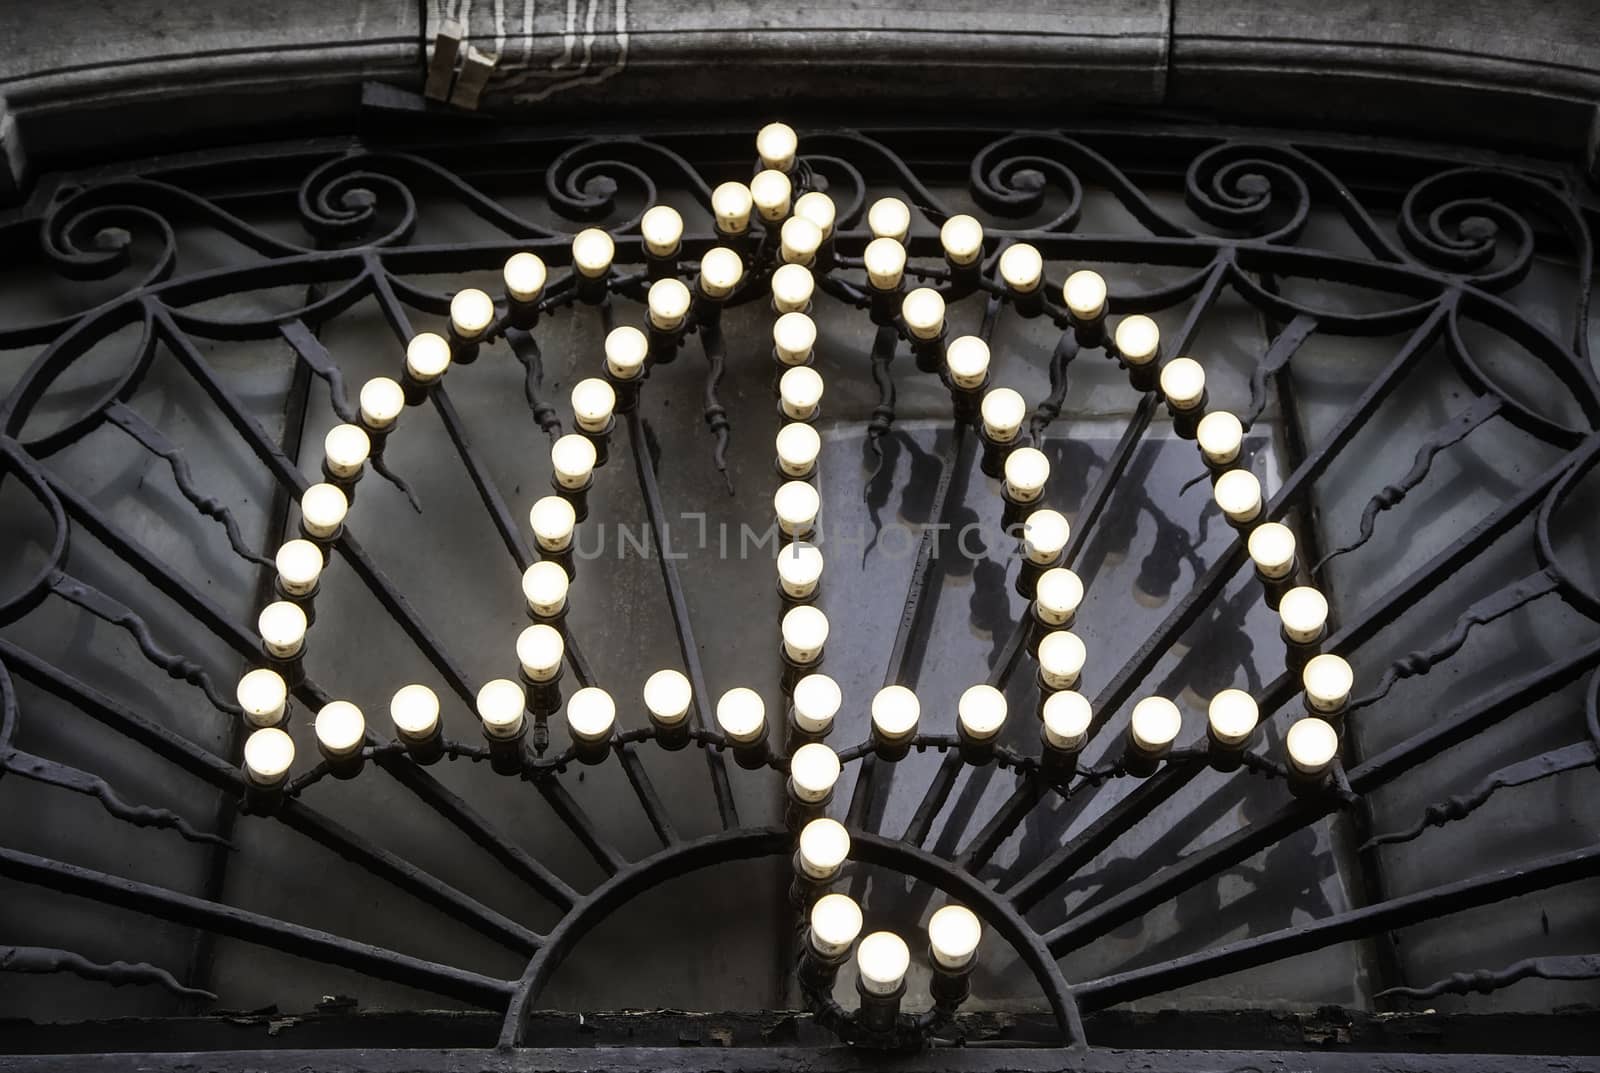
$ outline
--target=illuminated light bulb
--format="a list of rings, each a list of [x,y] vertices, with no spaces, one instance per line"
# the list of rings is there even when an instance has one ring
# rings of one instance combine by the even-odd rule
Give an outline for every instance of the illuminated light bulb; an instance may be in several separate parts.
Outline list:
[[[1308,707],[1317,712],[1336,712],[1346,705],[1354,680],[1353,670],[1348,662],[1341,657],[1333,654],[1321,654],[1311,659],[1302,671],[1302,682]]]
[[[793,366],[806,364],[810,360],[817,335],[817,329],[811,317],[802,312],[790,312],[782,315],[775,321],[772,332],[776,354],[782,363]]]
[[[1105,311],[1107,296],[1107,286],[1103,277],[1093,270],[1078,270],[1069,275],[1063,286],[1063,300],[1072,316],[1080,321],[1091,321],[1100,317]]]
[[[1308,586],[1297,586],[1284,593],[1279,602],[1279,613],[1285,635],[1291,641],[1298,644],[1311,644],[1323,636],[1329,612],[1329,606],[1325,596],[1316,588]]]
[[[271,656],[282,659],[289,659],[299,654],[303,647],[308,626],[305,612],[296,604],[286,601],[276,601],[267,605],[258,616],[258,629],[266,649]]]
[[[975,263],[982,254],[984,234],[981,223],[970,215],[958,214],[947,219],[940,229],[940,240],[946,260],[955,265],[963,266]]]
[[[566,606],[570,582],[568,575],[558,563],[544,560],[530,565],[522,577],[522,590],[530,611],[541,617],[554,617],[560,615]]]
[[[809,821],[802,829],[798,841],[797,859],[803,873],[814,880],[825,880],[833,878],[849,855],[850,839],[848,832],[838,821],[826,817]]]
[[[629,380],[638,378],[643,372],[649,348],[648,340],[643,332],[631,326],[623,326],[612,330],[605,339],[604,348],[607,370],[618,379]]]
[[[822,234],[824,240],[831,235],[836,216],[836,207],[831,197],[820,191],[809,191],[795,200],[794,211],[795,215],[808,221],[817,227]]]
[[[820,228],[810,221],[798,216],[792,216],[783,223],[780,233],[780,255],[783,262],[804,265],[812,264],[824,237]]]
[[[960,388],[970,389],[981,387],[988,373],[991,356],[989,347],[980,337],[967,335],[958,337],[949,343],[946,350],[946,365],[951,381]]]
[[[854,943],[864,924],[862,911],[857,903],[845,894],[829,893],[818,899],[811,909],[809,917],[810,928],[809,939],[812,949],[825,960],[833,961],[842,957]]]
[[[1273,579],[1281,579],[1291,575],[1295,562],[1296,540],[1293,531],[1281,523],[1269,522],[1256,527],[1249,534],[1247,546],[1250,557],[1263,576]]]
[[[700,263],[700,288],[707,297],[717,299],[728,297],[741,280],[744,273],[743,261],[736,252],[726,247],[716,247],[706,252]]]
[[[930,949],[934,961],[939,967],[952,971],[961,971],[972,963],[981,939],[982,929],[978,917],[969,908],[951,903],[935,911],[930,918],[928,926]]]
[[[569,732],[574,739],[587,743],[594,743],[606,740],[611,736],[615,723],[616,707],[612,697],[602,688],[590,686],[575,691],[567,703],[566,716]]]
[[[772,222],[780,221],[789,214],[792,185],[788,176],[782,172],[768,169],[758,173],[749,184],[750,194],[756,210],[765,221]]]
[[[909,333],[915,338],[925,340],[936,339],[944,329],[945,303],[943,297],[932,288],[922,287],[909,291],[902,303],[902,315]]]
[[[448,370],[451,359],[449,343],[444,337],[432,332],[422,332],[413,337],[407,345],[405,367],[412,379],[420,384],[427,384],[437,380]]]
[[[871,702],[871,718],[874,731],[885,740],[894,741],[904,739],[915,732],[920,714],[920,703],[914,692],[904,686],[892,685],[879,690]]]
[[[1162,753],[1171,747],[1182,728],[1181,712],[1172,701],[1161,697],[1147,697],[1135,704],[1130,723],[1130,737],[1136,747],[1148,753]]]
[[[1061,690],[1075,688],[1086,661],[1086,645],[1076,634],[1065,630],[1057,630],[1046,634],[1040,641],[1037,653],[1040,677],[1048,688]]]
[[[808,743],[796,749],[791,759],[789,785],[795,797],[804,803],[816,803],[824,801],[832,792],[841,771],[841,763],[835,751],[822,743]]]
[[[605,380],[597,378],[587,378],[574,385],[571,397],[575,420],[580,429],[594,433],[603,433],[612,419],[616,400],[615,391]]]
[[[996,688],[987,684],[979,684],[966,689],[958,700],[958,722],[968,738],[977,741],[986,741],[995,737],[1003,725],[1007,714],[1007,703],[1004,695]]]
[[[282,721],[288,697],[287,685],[281,675],[267,667],[250,670],[240,678],[237,687],[237,699],[246,723],[256,727],[266,727],[275,726]]]
[[[1205,372],[1200,363],[1189,357],[1178,357],[1170,361],[1161,369],[1159,381],[1162,392],[1173,409],[1181,411],[1191,410],[1202,404],[1205,387]]]
[[[1032,503],[1042,495],[1050,470],[1048,458],[1036,448],[1024,447],[1013,451],[1006,457],[1004,468],[1004,487],[1010,498],[1019,503]]]
[[[757,134],[756,149],[764,168],[786,173],[793,166],[798,144],[797,134],[792,127],[780,122],[773,122],[762,127]]]
[[[910,961],[909,949],[904,941],[892,933],[881,931],[872,933],[861,940],[857,948],[857,969],[862,988],[868,994],[891,997],[901,989]]]
[[[587,228],[575,235],[572,244],[572,254],[574,265],[581,275],[590,279],[597,279],[605,276],[611,268],[615,252],[615,242],[606,231],[596,228]]]
[[[493,299],[484,291],[474,288],[467,288],[458,292],[452,297],[450,305],[450,316],[452,327],[461,340],[473,341],[483,335],[494,322],[495,310]]]
[[[820,506],[820,498],[816,490],[811,484],[801,481],[790,481],[780,486],[774,497],[774,507],[777,519],[784,533],[796,537],[808,534],[813,529]]]
[[[795,599],[807,599],[815,592],[824,568],[824,557],[817,545],[797,540],[781,550],[777,560],[777,566],[780,582],[785,594]]]
[[[476,710],[486,735],[493,738],[508,739],[518,737],[524,726],[525,695],[521,685],[509,679],[495,679],[483,684],[476,696]]]
[[[519,633],[516,643],[516,653],[523,672],[530,680],[537,682],[547,682],[554,679],[559,674],[564,656],[564,639],[559,631],[547,624],[536,624],[526,628]]]
[[[821,449],[821,437],[812,426],[804,423],[793,422],[783,425],[776,437],[776,448],[778,461],[781,469],[788,476],[802,478],[810,474],[814,468]]]
[[[321,708],[315,720],[315,732],[320,750],[328,757],[335,758],[348,756],[358,750],[364,742],[365,724],[363,713],[357,706],[347,701],[337,700],[329,703]]]
[[[736,182],[726,182],[717,186],[712,193],[712,208],[718,231],[733,235],[742,234],[748,229],[753,200],[750,188],[744,184]]]
[[[793,719],[797,728],[806,733],[819,735],[827,733],[831,728],[833,720],[842,703],[842,692],[835,680],[825,674],[808,674],[796,683],[793,694]]]
[[[792,608],[784,614],[781,623],[784,651],[795,663],[806,664],[814,663],[821,657],[829,631],[829,624],[825,613],[812,605],[803,605]]]
[[[762,740],[766,731],[764,702],[759,694],[749,688],[735,687],[722,694],[717,703],[716,712],[717,723],[726,737],[733,743],[746,745]]]
[[[901,283],[907,259],[906,250],[900,242],[894,238],[884,237],[875,239],[865,248],[863,259],[870,286],[878,291],[895,291]]]
[[[780,379],[780,398],[784,414],[795,420],[807,420],[815,414],[824,390],[823,378],[810,366],[796,366],[787,370]]]
[[[359,406],[361,419],[368,427],[381,430],[392,426],[405,407],[403,387],[396,381],[387,377],[377,377],[366,381],[359,394]]]
[[[300,501],[303,528],[310,535],[321,538],[331,538],[337,534],[344,521],[349,509],[349,501],[343,491],[332,484],[318,483],[307,488]]]
[[[803,312],[811,303],[815,285],[814,275],[805,265],[785,264],[777,269],[771,277],[770,284],[774,308],[781,314]]]
[[[400,688],[392,697],[389,708],[391,720],[400,738],[404,740],[414,742],[427,740],[435,734],[439,726],[440,702],[435,692],[427,686],[419,684],[410,684]]]
[[[1238,457],[1242,446],[1243,427],[1238,417],[1228,411],[1213,411],[1201,419],[1196,428],[1197,441],[1206,460],[1217,466],[1232,464]]]
[[[547,553],[561,553],[570,546],[576,522],[576,513],[571,503],[559,496],[551,495],[538,499],[530,510],[530,524],[539,547]]]
[[[877,239],[888,238],[902,245],[907,237],[911,220],[910,210],[902,200],[894,197],[886,197],[876,201],[869,207],[867,218],[869,229]]]
[[[647,294],[648,317],[652,325],[663,331],[674,331],[683,325],[691,306],[692,296],[686,284],[675,278],[659,279],[651,285]]]
[[[1035,612],[1040,621],[1047,625],[1059,626],[1068,624],[1073,618],[1083,598],[1084,590],[1081,580],[1072,570],[1056,566],[1041,574],[1036,584]]]
[[[358,475],[370,455],[371,441],[365,430],[356,425],[341,424],[333,427],[325,436],[324,449],[328,471],[335,476],[347,478]]]
[[[1050,694],[1045,700],[1042,710],[1045,740],[1052,748],[1069,752],[1079,751],[1086,743],[1088,732],[1092,723],[1092,709],[1089,701],[1080,693],[1073,691],[1058,691]]]
[[[293,763],[295,752],[294,740],[283,730],[275,728],[261,728],[251,733],[245,744],[243,757],[245,772],[250,781],[260,786],[271,787],[280,784],[286,777]]]
[[[547,269],[542,259],[531,252],[520,252],[507,259],[503,268],[503,281],[507,295],[515,301],[525,303],[534,301],[541,295],[547,280]]]
[[[1031,512],[1023,522],[1023,548],[1028,559],[1037,565],[1048,566],[1059,559],[1069,540],[1070,526],[1066,518],[1058,512],[1050,509],[1044,509]]]
[[[565,489],[579,490],[587,486],[591,478],[598,455],[593,441],[582,435],[575,433],[564,435],[556,440],[551,449],[551,461],[557,483]]]
[[[1142,315],[1133,315],[1124,318],[1117,324],[1114,335],[1116,347],[1123,360],[1130,365],[1144,366],[1156,358],[1159,348],[1160,333],[1156,323],[1149,317]]]
[[[672,207],[665,205],[656,205],[647,210],[641,217],[639,225],[641,237],[649,254],[658,258],[669,258],[675,255],[680,248],[684,225],[681,215]]]
[[[1212,699],[1208,708],[1208,725],[1211,735],[1218,743],[1229,746],[1241,746],[1248,742],[1259,721],[1259,708],[1249,693],[1236,689],[1226,689],[1217,693]]]
[[[980,412],[986,436],[992,441],[998,443],[1008,443],[1015,440],[1027,415],[1027,405],[1022,395],[1011,388],[997,388],[986,393],[980,405]]]
[[[1242,469],[1233,469],[1224,473],[1218,478],[1214,487],[1214,500],[1231,522],[1245,524],[1255,519],[1261,513],[1262,503],[1260,482],[1253,473]]]
[[[692,685],[685,675],[675,669],[663,669],[655,672],[646,680],[643,689],[643,700],[652,723],[664,727],[676,726],[686,720],[692,700]]]
[[[1285,744],[1290,762],[1297,771],[1308,776],[1319,776],[1330,767],[1338,753],[1339,741],[1336,729],[1325,720],[1314,717],[1306,717],[1295,722],[1286,734]]]
[[[1014,243],[1002,253],[999,264],[1000,277],[1013,292],[1020,294],[1028,294],[1037,290],[1042,280],[1043,268],[1042,256],[1034,246],[1024,243]]]
[[[281,589],[288,595],[305,595],[311,593],[317,586],[324,563],[321,550],[312,541],[296,539],[284,543],[278,550],[275,559]]]

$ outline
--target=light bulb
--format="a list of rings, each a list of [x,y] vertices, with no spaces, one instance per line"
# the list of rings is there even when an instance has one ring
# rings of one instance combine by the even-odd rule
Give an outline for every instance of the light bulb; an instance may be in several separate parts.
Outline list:
[[[1240,524],[1248,523],[1258,517],[1262,508],[1260,481],[1249,470],[1233,469],[1224,473],[1218,478],[1214,487],[1214,499],[1230,521]]]
[[[969,389],[981,387],[988,374],[991,356],[989,347],[980,337],[967,335],[958,337],[949,343],[946,349],[946,365],[951,381],[959,387]]]
[[[1127,364],[1135,366],[1146,365],[1156,358],[1159,348],[1160,333],[1156,323],[1149,317],[1142,315],[1125,316],[1117,325],[1114,334],[1115,343],[1119,354]]]
[[[256,668],[243,675],[237,685],[237,699],[246,723],[256,727],[274,727],[282,721],[288,697],[287,685],[281,675],[268,668]]]
[[[648,353],[648,341],[643,332],[631,326],[622,326],[611,331],[605,339],[604,348],[607,369],[614,376],[622,380],[636,379],[642,374]]]
[[[1159,381],[1161,389],[1169,404],[1174,410],[1187,411],[1199,406],[1203,401],[1205,386],[1205,372],[1200,363],[1189,357],[1178,357],[1168,362],[1160,371]]]
[[[481,289],[467,288],[458,292],[452,297],[450,305],[450,316],[452,327],[460,338],[467,341],[475,340],[484,334],[494,322],[495,310],[492,298]]]
[[[654,672],[646,681],[643,688],[643,700],[651,721],[658,726],[669,727],[679,725],[687,717],[692,700],[692,688],[689,679],[679,671],[672,669],[664,669]]]
[[[829,893],[818,899],[809,912],[810,942],[813,950],[824,959],[831,961],[840,958],[853,945],[863,926],[863,914],[858,904],[845,894]]]
[[[278,601],[267,604],[258,617],[258,628],[266,649],[271,656],[282,659],[292,658],[299,654],[303,647],[308,625],[305,613],[298,605],[287,601]]]
[[[821,658],[829,631],[829,624],[825,613],[811,605],[799,605],[786,612],[781,621],[781,631],[785,653],[797,664],[811,664]]]
[[[1135,704],[1130,723],[1130,737],[1136,747],[1148,753],[1163,753],[1170,748],[1181,730],[1182,724],[1181,712],[1172,701],[1161,697],[1147,697]]]
[[[825,800],[832,791],[841,771],[841,765],[838,755],[826,745],[819,743],[808,743],[795,750],[790,762],[790,776],[789,785],[794,795],[799,801],[814,804]]]
[[[993,686],[980,683],[965,690],[958,701],[958,722],[968,738],[977,741],[986,741],[995,737],[1003,725],[1007,714],[1006,696]]]
[[[798,841],[798,861],[804,875],[816,880],[825,880],[833,878],[849,855],[850,839],[848,832],[838,821],[826,817],[810,820],[801,830]]]
[[[1229,465],[1238,458],[1242,446],[1243,432],[1242,422],[1233,414],[1226,411],[1212,411],[1202,418],[1196,427],[1197,441],[1206,460],[1214,465]]]
[[[359,393],[359,406],[361,419],[369,428],[381,430],[392,426],[404,408],[405,402],[403,389],[397,381],[387,377],[378,377],[367,380]]]
[[[1008,443],[1016,439],[1027,413],[1027,405],[1022,395],[1011,388],[996,388],[986,393],[980,405],[980,412],[986,436],[992,441],[998,443]]]
[[[1321,654],[1311,659],[1302,671],[1302,682],[1308,707],[1317,712],[1336,712],[1345,706],[1354,681],[1353,671],[1349,663],[1340,656],[1332,654]]]
[[[717,703],[716,712],[717,723],[726,737],[735,744],[751,744],[765,737],[765,705],[761,696],[749,688],[735,687],[722,694]]]
[[[797,366],[788,369],[781,378],[779,386],[782,409],[786,415],[795,420],[807,420],[815,414],[824,390],[822,376],[809,366]]]
[[[582,435],[574,433],[560,436],[551,447],[551,461],[557,483],[563,488],[579,491],[589,484],[598,455],[593,441]]]
[[[813,529],[820,506],[820,498],[816,490],[811,484],[801,481],[790,481],[780,486],[774,497],[774,506],[777,519],[783,532],[792,537],[805,536]]]
[[[516,738],[524,727],[525,694],[522,685],[508,679],[495,679],[483,684],[476,696],[476,709],[484,730],[489,737],[503,739]]]
[[[1063,299],[1071,315],[1079,321],[1092,321],[1104,314],[1107,298],[1107,286],[1103,277],[1093,270],[1078,270],[1069,275],[1063,286]]]
[[[425,685],[410,684],[400,688],[393,696],[390,703],[390,717],[399,737],[404,740],[413,742],[424,741],[432,737],[439,727],[440,703],[434,691]]]
[[[681,245],[684,223],[680,214],[669,205],[655,205],[642,214],[639,224],[640,233],[647,251],[652,256],[658,258],[669,258],[676,255]]]
[[[312,536],[322,538],[332,538],[337,534],[344,521],[349,509],[349,502],[343,491],[332,484],[318,483],[308,487],[302,495],[300,502],[303,529]]]
[[[902,315],[909,333],[916,339],[931,340],[939,336],[944,327],[945,305],[943,297],[932,288],[920,287],[909,292],[902,301]]]
[[[450,365],[451,355],[449,344],[445,338],[433,332],[422,332],[414,336],[408,343],[405,362],[406,369],[413,380],[420,384],[432,383],[444,374]]]
[[[320,750],[330,758],[346,757],[358,750],[364,742],[365,725],[363,713],[356,705],[347,701],[335,700],[323,706],[318,713],[315,722],[315,732]]]
[[[880,689],[875,695],[871,703],[871,717],[873,728],[877,735],[888,741],[902,740],[915,732],[920,714],[920,703],[914,692],[904,686],[892,685]]]
[[[656,280],[650,287],[647,294],[648,315],[651,324],[663,331],[675,331],[684,324],[692,302],[692,296],[686,284],[674,277]]]
[[[1030,561],[1041,566],[1049,566],[1059,559],[1069,540],[1070,526],[1066,518],[1058,512],[1050,509],[1042,509],[1030,513],[1024,521],[1022,539],[1024,551]]]
[[[537,682],[548,682],[559,674],[564,656],[564,640],[560,632],[547,624],[534,624],[524,629],[519,633],[516,643],[516,653],[523,672],[530,680]]]
[[[805,311],[811,303],[815,282],[813,274],[805,265],[785,264],[775,270],[770,280],[770,286],[774,309],[781,314]]]
[[[1308,776],[1319,776],[1330,767],[1338,752],[1339,741],[1337,732],[1333,726],[1324,720],[1314,717],[1306,717],[1295,722],[1286,734],[1285,743],[1290,762],[1297,771]]]
[[[798,216],[792,216],[783,223],[780,232],[780,258],[785,263],[811,265],[824,238],[820,228],[810,221]]]
[[[811,425],[798,422],[784,424],[776,436],[776,451],[780,467],[787,476],[803,478],[809,475],[814,468],[821,449],[821,437]]]
[[[899,240],[889,237],[879,237],[870,242],[865,249],[863,259],[870,286],[879,291],[893,291],[899,287],[907,261],[906,250]]]
[[[572,244],[572,256],[575,267],[582,276],[591,279],[601,278],[609,272],[614,259],[615,247],[614,241],[606,231],[596,228],[587,228],[575,235]]]
[[[334,476],[346,478],[357,476],[370,455],[371,442],[365,430],[354,424],[340,424],[333,427],[325,436],[324,445],[325,458],[328,470]]]
[[[612,419],[616,400],[615,391],[604,379],[588,378],[578,382],[573,388],[571,399],[576,425],[585,432],[604,433]]]
[[[1086,662],[1086,645],[1076,634],[1065,630],[1057,630],[1045,634],[1038,645],[1037,656],[1041,681],[1050,689],[1071,689],[1075,687]]]
[[[559,496],[552,495],[543,497],[536,501],[530,510],[530,525],[541,550],[548,553],[561,553],[570,546],[576,522],[576,513],[571,503]]]
[[[756,143],[757,152],[764,168],[786,173],[793,166],[798,143],[797,135],[793,128],[781,122],[773,122],[762,127],[757,134]]]
[[[834,718],[842,703],[842,691],[835,680],[825,674],[808,674],[796,683],[792,697],[792,708],[794,723],[802,732],[817,735],[825,734],[830,730]]]
[[[743,262],[738,253],[726,247],[714,247],[703,256],[700,263],[700,290],[709,298],[718,299],[727,297],[739,283],[743,276],[744,270]]]
[[[324,564],[322,553],[315,543],[303,539],[295,539],[284,543],[277,551],[275,559],[281,589],[288,595],[305,595],[311,593],[317,586]]]
[[[792,312],[781,315],[775,322],[772,333],[776,355],[783,364],[793,366],[804,365],[810,361],[817,336],[816,324],[806,313]]]
[[[882,996],[894,995],[901,989],[910,960],[909,949],[902,939],[890,932],[881,931],[868,934],[857,946],[857,967],[862,989],[870,994]]]
[[[981,938],[982,930],[978,917],[969,908],[951,903],[933,912],[928,924],[930,949],[934,962],[943,969],[960,972],[972,963]]]
[[[1247,546],[1250,557],[1263,576],[1274,579],[1283,579],[1293,572],[1296,542],[1293,531],[1281,523],[1269,522],[1256,527],[1250,533],[1247,540]]]
[[[615,722],[616,707],[612,698],[604,689],[588,686],[575,691],[569,699],[566,708],[566,718],[570,734],[575,740],[587,743],[598,743],[611,737]]]
[[[293,739],[283,730],[275,728],[262,728],[252,732],[246,741],[244,749],[244,766],[247,777],[255,784],[268,787],[276,786],[284,780],[294,760],[295,750]]]
[[[983,248],[983,230],[980,222],[970,215],[958,214],[947,219],[940,229],[940,241],[946,258],[952,265],[963,266],[973,264],[981,256]]]
[[[726,182],[717,186],[712,193],[712,206],[717,228],[722,233],[732,235],[742,234],[748,229],[753,200],[750,188],[744,184],[736,182]]]
[[[503,269],[503,280],[507,295],[515,301],[522,303],[534,302],[542,292],[547,280],[547,269],[542,259],[531,252],[519,252],[508,258]]]
[[[1024,243],[1016,243],[1007,247],[1000,259],[999,268],[1001,278],[1012,291],[1018,294],[1028,294],[1037,290],[1042,280],[1043,268],[1042,256],[1034,246]]]
[[[807,220],[817,227],[825,240],[831,234],[836,215],[836,207],[831,197],[823,192],[813,190],[802,195],[795,201],[794,210],[795,215]]]
[[[898,244],[903,244],[908,234],[911,218],[909,209],[903,201],[894,197],[886,197],[876,201],[869,207],[867,218],[869,229],[876,238],[886,238],[894,240]]]
[[[770,223],[779,221],[789,214],[792,185],[788,176],[782,172],[768,169],[758,173],[751,181],[749,187],[752,200],[762,219]]]
[[[534,614],[545,618],[559,616],[566,606],[570,581],[564,569],[557,563],[547,560],[542,560],[529,566],[522,576],[522,590],[530,611]]]
[[[824,557],[820,549],[814,544],[797,540],[780,550],[777,560],[777,568],[781,585],[786,595],[795,599],[807,599],[815,592],[824,568]]]
[[[1208,708],[1208,724],[1211,735],[1218,743],[1228,746],[1241,746],[1248,742],[1259,720],[1258,706],[1249,693],[1236,689],[1226,689],[1217,693],[1212,699]]]
[[[1042,495],[1050,470],[1048,458],[1036,448],[1022,447],[1011,452],[1006,458],[1004,465],[1004,485],[1007,493],[1013,501],[1021,503],[1033,503]]]
[[[1084,590],[1081,580],[1074,572],[1066,568],[1056,567],[1045,571],[1039,578],[1036,584],[1035,612],[1040,621],[1047,625],[1060,626],[1070,623],[1083,598]]]
[[[1299,644],[1308,644],[1317,641],[1324,633],[1329,611],[1329,605],[1324,595],[1312,586],[1297,586],[1284,593],[1279,602],[1279,613],[1285,634],[1290,641]]]
[[[1085,745],[1092,720],[1092,709],[1089,701],[1080,693],[1073,691],[1059,691],[1049,694],[1043,705],[1042,713],[1045,741],[1054,749],[1075,753]]]

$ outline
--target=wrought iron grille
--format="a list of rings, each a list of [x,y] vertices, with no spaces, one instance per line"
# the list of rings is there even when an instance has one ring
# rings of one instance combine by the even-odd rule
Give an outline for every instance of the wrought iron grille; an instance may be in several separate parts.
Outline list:
[[[502,1047],[539,1046],[530,1021],[558,969],[619,909],[672,879],[771,857],[764,945],[814,1022],[851,1044],[898,1049],[973,1041],[962,944],[910,970],[864,957],[860,998],[812,906],[835,888],[916,949],[934,899],[967,907],[982,924],[978,998],[1048,1009],[1049,1043],[1085,1050],[1084,1014],[1365,940],[1380,1004],[1498,992],[1532,976],[1578,990],[1600,975],[1593,912],[1544,922],[1552,954],[1460,962],[1448,977],[1412,980],[1392,935],[1553,891],[1592,899],[1600,863],[1590,785],[1600,748],[1593,515],[1600,398],[1588,344],[1593,255],[1586,210],[1562,173],[1529,165],[1228,132],[810,132],[751,167],[747,135],[559,136],[403,148],[330,142],[60,179],[4,224],[20,297],[0,335],[13,360],[2,420],[9,569],[0,613],[5,793],[39,783],[11,814],[0,864],[14,906],[32,889],[180,925],[200,936],[184,966],[90,955],[37,937],[72,931],[9,912],[2,969],[162,988],[196,1008],[239,1000],[212,979],[220,942],[252,944],[311,963],[494,1012]],[[296,876],[306,915],[246,906],[296,865],[299,846],[283,830],[357,866],[445,932],[411,919],[361,939],[301,923],[342,891]],[[85,864],[65,825],[41,821],[62,790],[90,797],[113,818],[204,849],[189,885]],[[1484,811],[1538,783],[1582,797],[1542,807],[1556,845],[1485,849],[1431,879],[1395,862],[1445,824],[1471,832]],[[427,472],[467,480],[498,548],[411,527],[427,516]],[[1337,909],[1318,893],[1327,871],[1294,879],[1308,901],[1264,906],[1219,885],[1276,852],[1280,872],[1334,868],[1355,904]],[[441,586],[482,569],[535,621],[518,645],[500,605],[433,619]],[[102,725],[140,754],[133,768],[44,728],[62,707]],[[1264,346],[1214,363],[1207,325],[1226,316],[1259,318]],[[172,686],[90,655],[93,622],[116,628]],[[729,524],[758,547],[765,603],[730,584]],[[469,893],[451,861],[454,851],[487,855],[519,893]],[[671,926],[750,945],[734,900]],[[644,636],[659,597],[628,586],[627,546],[662,586],[670,648]],[[983,661],[968,691],[927,689],[930,661]],[[252,667],[287,683],[284,712],[229,682]],[[134,472],[167,490],[159,509],[113,507]],[[703,508],[699,553],[674,551],[682,496]],[[189,814],[167,780],[187,780],[220,796],[214,816]],[[1097,581],[1137,550],[1131,593],[1098,599]],[[971,596],[959,638],[935,611],[954,583]],[[843,872],[824,846],[795,848],[802,829],[849,836]],[[642,519],[645,525],[586,555],[583,531]],[[498,952],[487,958],[446,956],[458,924]],[[810,538],[827,566],[814,592],[791,542]],[[666,681],[639,706],[639,660],[683,674]],[[393,690],[425,681],[420,707],[380,718]],[[1179,926],[1118,945],[1111,938],[1169,911]],[[365,312],[386,326],[380,346],[339,332]],[[867,522],[858,545],[827,534],[832,514]],[[158,764],[153,806],[121,783]],[[624,675],[592,635],[638,648]],[[527,433],[510,453],[476,418]],[[443,820],[419,837],[402,798]],[[83,281],[59,308],[40,279]],[[845,663],[841,706],[816,679]],[[309,564],[276,553],[293,536],[314,546]],[[286,774],[268,753],[299,743]],[[803,745],[822,773],[790,769]],[[582,378],[569,408],[553,384]],[[186,245],[203,230],[227,253]]]

